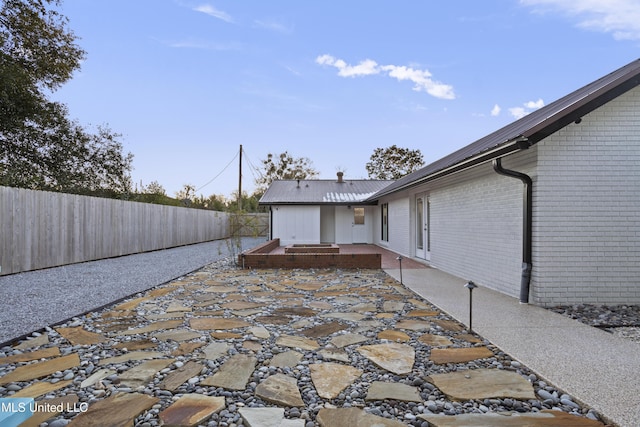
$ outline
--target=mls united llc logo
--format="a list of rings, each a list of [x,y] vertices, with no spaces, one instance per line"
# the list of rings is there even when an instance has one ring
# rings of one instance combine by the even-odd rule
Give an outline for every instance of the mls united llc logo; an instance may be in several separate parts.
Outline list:
[[[48,413],[53,414],[65,412],[86,412],[88,409],[88,403],[68,402],[59,403],[55,404],[44,400],[37,402],[32,398],[0,398],[0,426],[17,426],[21,423],[29,418],[35,413]]]

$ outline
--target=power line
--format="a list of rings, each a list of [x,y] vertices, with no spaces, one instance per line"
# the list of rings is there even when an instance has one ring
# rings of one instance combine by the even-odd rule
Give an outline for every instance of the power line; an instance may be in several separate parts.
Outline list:
[[[262,179],[263,175],[259,169],[254,166],[245,150],[243,148],[243,150],[245,154],[245,159],[246,159],[249,166],[250,171],[252,174],[254,178],[254,181],[256,178],[256,172]]]
[[[239,154],[237,151],[235,155],[231,160],[219,173],[206,183],[196,190],[195,189],[194,194],[196,193],[211,183],[221,175],[237,158]]]

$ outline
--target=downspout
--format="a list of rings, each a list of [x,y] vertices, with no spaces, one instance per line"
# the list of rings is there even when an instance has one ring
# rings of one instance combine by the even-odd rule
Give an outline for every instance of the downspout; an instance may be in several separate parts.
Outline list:
[[[273,209],[272,205],[269,205],[269,234],[268,239],[271,240],[273,239]]]
[[[529,296],[532,265],[532,198],[533,186],[532,179],[527,175],[523,173],[503,168],[501,164],[501,158],[493,159],[493,168],[498,174],[518,179],[522,181],[524,185],[523,206],[523,226],[522,249],[522,266],[520,296],[520,303],[527,304],[529,301]]]

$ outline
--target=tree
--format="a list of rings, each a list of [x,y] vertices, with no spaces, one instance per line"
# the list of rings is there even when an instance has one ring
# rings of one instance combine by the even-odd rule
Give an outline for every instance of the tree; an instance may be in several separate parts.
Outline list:
[[[370,162],[366,163],[366,169],[370,178],[385,180],[395,180],[419,169],[424,165],[423,157],[419,149],[413,150],[397,147],[395,144],[387,148],[376,148],[370,158]]]
[[[48,100],[46,94],[54,91],[71,78],[85,56],[85,52],[75,43],[76,37],[67,26],[68,20],[52,7],[61,5],[60,0],[5,0],[0,7],[0,185],[37,189],[109,196],[116,196],[130,191],[131,154],[124,154],[120,136],[104,126],[91,133],[69,118],[66,106]]]
[[[313,167],[310,159],[305,157],[294,158],[286,151],[276,156],[270,152],[266,159],[262,161],[263,169],[262,175],[254,180],[257,188],[256,192],[259,194],[264,193],[269,185],[275,180],[282,180],[305,179],[316,177],[319,172]]]

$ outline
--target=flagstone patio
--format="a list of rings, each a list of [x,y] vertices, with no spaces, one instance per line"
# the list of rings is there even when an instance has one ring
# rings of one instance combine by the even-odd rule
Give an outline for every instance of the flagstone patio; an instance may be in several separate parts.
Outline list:
[[[70,427],[108,424],[125,426],[142,425],[240,425],[252,427],[287,426],[451,426],[510,425],[545,426],[564,425],[605,426],[584,416],[588,411],[565,395],[556,402],[534,388],[539,381],[534,374],[406,288],[380,270],[233,270],[209,267],[110,307],[18,343],[0,358],[0,397],[27,396],[38,400],[77,397],[78,402],[88,404],[88,411],[38,414],[38,422],[55,419],[71,419]]]

